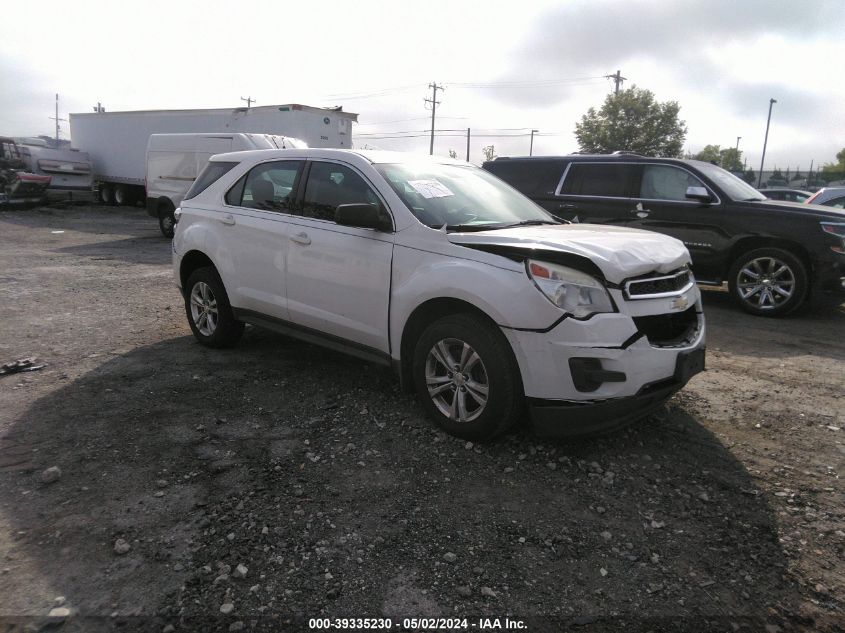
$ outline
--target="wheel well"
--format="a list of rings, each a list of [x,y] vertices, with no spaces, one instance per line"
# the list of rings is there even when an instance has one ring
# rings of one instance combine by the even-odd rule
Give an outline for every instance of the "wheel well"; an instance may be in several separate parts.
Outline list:
[[[435,321],[447,315],[462,313],[472,314],[487,322],[499,332],[499,326],[491,317],[475,306],[465,301],[452,298],[439,298],[428,300],[415,309],[406,322],[402,335],[400,346],[400,358],[398,370],[401,386],[404,391],[409,392],[413,391],[412,366],[414,347],[417,341],[426,327]],[[518,367],[514,356],[514,363]],[[510,343],[507,347],[510,351]]]
[[[208,267],[216,268],[210,258],[202,252],[193,250],[186,254],[183,258],[180,267],[180,282],[183,290],[188,279],[193,272],[199,268]]]
[[[731,249],[725,269],[723,273],[723,278],[727,280],[730,269],[736,260],[742,253],[761,248],[779,248],[788,251],[800,259],[806,268],[808,277],[812,278],[812,272],[811,261],[808,252],[800,244],[787,240],[774,238],[756,237],[748,237],[738,241]]]

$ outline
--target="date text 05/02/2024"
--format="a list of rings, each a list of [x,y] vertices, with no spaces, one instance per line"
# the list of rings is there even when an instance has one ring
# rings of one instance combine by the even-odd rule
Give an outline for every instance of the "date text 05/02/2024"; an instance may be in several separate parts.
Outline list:
[[[482,631],[487,630],[528,630],[527,624],[522,620],[507,618],[404,618],[400,621],[387,618],[309,618],[309,629],[368,630],[389,630],[395,626],[402,629],[418,631],[437,630],[473,629]]]

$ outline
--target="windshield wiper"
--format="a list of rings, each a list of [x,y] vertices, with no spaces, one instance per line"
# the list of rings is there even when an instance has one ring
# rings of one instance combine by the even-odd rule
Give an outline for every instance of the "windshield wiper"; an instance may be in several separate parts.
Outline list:
[[[559,224],[570,223],[567,221],[563,221],[557,220],[550,219],[546,220],[527,220],[509,224],[500,225],[496,227],[497,229],[510,228],[522,226],[530,226],[551,224],[555,225]]]
[[[464,224],[450,225],[446,224],[445,228],[447,232],[472,232],[483,231],[501,228],[498,224]]]

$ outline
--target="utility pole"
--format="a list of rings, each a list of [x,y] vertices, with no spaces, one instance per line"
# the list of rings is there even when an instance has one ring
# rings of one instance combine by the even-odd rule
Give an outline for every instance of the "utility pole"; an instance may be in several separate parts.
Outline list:
[[[247,107],[250,108],[252,102],[256,102],[258,100],[253,99],[249,96],[246,98],[241,97],[240,100],[247,102]]]
[[[68,120],[59,117],[59,96],[56,92],[55,99],[55,117],[48,117],[51,119],[55,120],[55,141],[57,150],[59,146],[60,126],[60,121],[66,121]]]
[[[534,134],[539,132],[539,130],[533,129],[532,128],[531,132],[529,156],[533,156],[533,144]]]
[[[617,70],[616,74],[606,75],[603,77],[614,80],[615,85],[615,89],[614,94],[618,96],[619,90],[621,85],[627,78],[621,76],[621,71]]]
[[[763,168],[765,157],[768,136],[770,125],[771,116],[773,104],[778,102],[774,98],[770,98],[768,116],[765,136],[764,141],[763,152],[762,154],[760,171],[758,175],[758,183],[757,188],[759,189],[761,185]]]
[[[435,82],[428,85],[433,90],[431,99],[426,98],[424,101],[432,104],[431,134],[430,147],[430,155],[433,155],[434,138],[435,120],[436,106],[440,104],[440,102],[436,100],[436,95],[438,90],[444,90],[443,86],[438,86]]]
[[[737,160],[739,155],[738,152],[739,143],[742,137],[740,136],[737,137],[735,152],[736,150],[737,154]]]
[[[467,127],[467,134],[466,155],[466,161],[469,162],[470,158],[470,147],[471,129]]]

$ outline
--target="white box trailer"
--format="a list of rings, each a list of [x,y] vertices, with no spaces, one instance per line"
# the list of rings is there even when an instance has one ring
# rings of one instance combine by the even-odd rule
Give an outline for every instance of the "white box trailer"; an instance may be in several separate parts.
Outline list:
[[[147,145],[150,135],[161,133],[248,133],[279,135],[301,139],[310,147],[352,148],[352,123],[357,121],[357,114],[344,112],[340,109],[326,109],[294,104],[242,108],[78,113],[70,113],[70,129],[73,148],[87,152],[92,158],[95,184],[99,187],[101,201],[105,202],[132,203],[145,197],[145,165]]]

